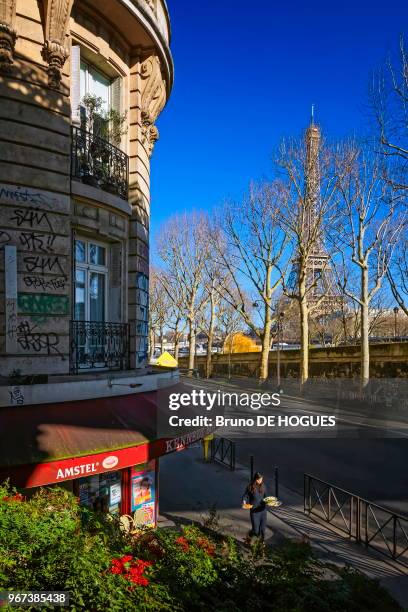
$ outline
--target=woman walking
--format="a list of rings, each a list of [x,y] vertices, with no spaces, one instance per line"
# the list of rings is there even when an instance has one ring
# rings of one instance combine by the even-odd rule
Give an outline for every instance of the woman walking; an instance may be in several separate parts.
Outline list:
[[[263,476],[258,472],[256,472],[246,489],[242,499],[243,508],[250,508],[251,527],[250,536],[254,536],[259,538],[263,541],[265,537],[265,533],[267,518],[267,514],[265,501],[266,493],[266,488],[263,480]]]

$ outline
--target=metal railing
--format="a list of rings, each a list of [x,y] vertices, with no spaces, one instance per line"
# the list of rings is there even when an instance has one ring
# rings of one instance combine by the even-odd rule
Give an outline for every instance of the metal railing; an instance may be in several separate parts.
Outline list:
[[[308,474],[304,474],[304,512],[324,521],[358,542],[370,547],[404,565],[408,565],[408,518],[401,515]]]
[[[125,370],[129,368],[129,325],[125,323],[78,321],[71,321],[70,326],[70,367],[71,373],[76,374],[81,370],[86,370],[100,368],[112,370]]]
[[[227,466],[232,470],[236,469],[235,468],[235,442],[227,438],[223,437],[214,437],[211,441],[211,460],[215,461]]]
[[[123,199],[128,200],[129,160],[128,155],[104,139],[78,127],[72,126],[71,169],[71,176],[93,186],[117,195]]]

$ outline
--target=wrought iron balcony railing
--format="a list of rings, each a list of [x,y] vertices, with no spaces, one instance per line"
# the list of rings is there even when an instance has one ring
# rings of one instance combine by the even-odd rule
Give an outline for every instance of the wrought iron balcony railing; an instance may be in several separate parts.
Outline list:
[[[104,139],[78,127],[72,126],[71,177],[116,195],[126,200],[128,196],[128,188],[129,168],[128,155]]]
[[[71,321],[70,338],[70,367],[71,373],[76,374],[81,370],[86,370],[100,368],[112,370],[125,370],[129,368],[129,325],[124,323],[81,321]]]

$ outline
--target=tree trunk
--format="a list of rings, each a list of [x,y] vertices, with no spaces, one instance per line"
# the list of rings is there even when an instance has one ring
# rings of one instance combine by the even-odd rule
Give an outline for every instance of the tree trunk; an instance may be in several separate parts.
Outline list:
[[[301,293],[301,297],[299,306],[300,310],[301,346],[300,353],[300,379],[301,389],[309,376],[309,330],[308,311],[308,307],[306,295]]]
[[[154,356],[155,346],[155,334],[153,330],[151,330],[150,335],[150,354],[149,359],[150,361],[153,360]]]
[[[262,338],[261,360],[260,363],[260,373],[259,377],[261,381],[265,381],[268,377],[269,365],[269,358],[271,339],[271,327],[272,329],[271,311],[270,302],[265,302],[264,328]]]
[[[210,323],[209,327],[208,336],[207,350],[206,359],[206,377],[207,379],[211,377],[212,357],[212,347],[214,332],[215,309],[215,305],[213,295],[211,295]]]
[[[160,333],[160,341],[161,353],[165,352],[164,351],[164,337],[163,328],[161,328]]]
[[[179,326],[180,320],[181,319],[177,318],[175,323],[174,332],[174,357],[177,362],[178,362],[179,350],[179,346],[181,335],[179,331]]]
[[[194,368],[194,365],[196,345],[196,338],[194,326],[194,322],[193,318],[189,318],[189,351],[188,368],[191,372]]]
[[[367,267],[363,267],[361,273],[361,303],[360,307],[361,321],[360,325],[361,331],[361,387],[365,388],[369,381],[370,368],[369,357],[369,315],[368,304],[369,300],[368,295],[368,271]]]

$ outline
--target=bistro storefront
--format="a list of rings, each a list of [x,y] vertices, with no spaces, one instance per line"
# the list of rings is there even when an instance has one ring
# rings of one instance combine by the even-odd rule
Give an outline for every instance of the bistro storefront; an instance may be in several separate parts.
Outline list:
[[[8,478],[11,484],[30,493],[40,486],[62,486],[77,496],[81,505],[94,510],[120,515],[132,514],[138,525],[153,526],[157,523],[159,496],[159,458],[171,452],[179,451],[208,434],[208,429],[202,428],[175,438],[156,439],[155,434],[156,406],[156,392],[55,404],[23,406],[18,410],[3,408],[0,412],[0,426],[20,432],[18,440],[9,441],[5,440],[0,452],[0,481]],[[26,427],[18,429],[17,420],[25,420]]]

